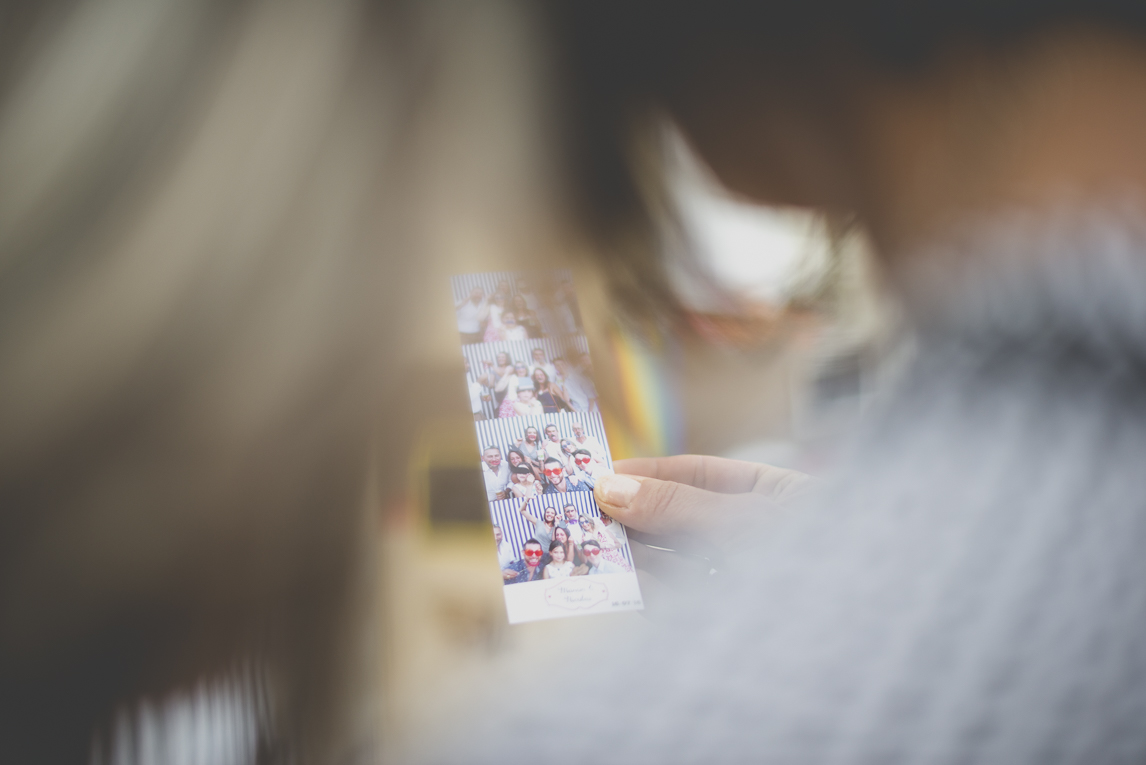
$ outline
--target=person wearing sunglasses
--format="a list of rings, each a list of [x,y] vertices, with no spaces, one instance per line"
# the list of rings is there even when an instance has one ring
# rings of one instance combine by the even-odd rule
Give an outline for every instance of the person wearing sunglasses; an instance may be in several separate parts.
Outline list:
[[[531,538],[524,543],[522,551],[522,558],[510,564],[503,572],[504,584],[513,584],[540,580],[543,576],[543,570],[541,566],[541,562],[544,555],[544,548],[541,542],[536,539]],[[516,572],[513,577],[506,576],[511,572]]]
[[[572,491],[593,491],[593,484],[585,480],[568,475],[563,461],[553,458],[548,458],[544,464],[544,471],[545,479],[544,494],[565,493]]]
[[[609,468],[602,462],[598,462],[587,449],[576,449],[572,455],[572,474],[580,480],[587,480],[594,484],[600,477],[614,474],[613,470]]]
[[[585,563],[573,570],[572,575],[591,575],[604,574],[627,573],[627,569],[604,557],[604,551],[599,543],[593,540],[588,540],[581,545],[581,550]]]

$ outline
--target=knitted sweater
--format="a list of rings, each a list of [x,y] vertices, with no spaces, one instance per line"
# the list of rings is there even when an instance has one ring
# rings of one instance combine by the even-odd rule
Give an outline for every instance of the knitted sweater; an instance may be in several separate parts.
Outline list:
[[[976,227],[914,259],[897,281],[920,340],[914,365],[863,433],[849,463],[810,506],[763,525],[720,587],[690,608],[688,620],[629,652],[594,684],[575,681],[563,707],[550,703],[484,722],[492,737],[455,742],[458,762],[501,762],[507,740],[517,752],[536,752],[546,763],[964,763],[1101,765],[1146,762],[1146,227],[1133,215],[1071,210],[1065,215],[1020,216]],[[553,737],[576,719],[585,735]]]

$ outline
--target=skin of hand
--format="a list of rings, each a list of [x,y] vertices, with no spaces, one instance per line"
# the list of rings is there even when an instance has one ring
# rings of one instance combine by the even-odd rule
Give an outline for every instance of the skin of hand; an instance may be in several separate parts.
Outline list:
[[[800,472],[761,464],[707,456],[683,455],[663,458],[639,458],[614,462],[615,475],[600,477],[593,492],[603,511],[628,527],[651,534],[697,536],[718,545],[728,541],[746,519],[772,508],[781,508],[812,486],[815,480]]]
[[[724,568],[722,549],[737,538],[747,520],[778,510],[816,484],[815,479],[797,471],[760,464],[706,456],[686,455],[672,457],[619,460],[614,463],[615,475],[600,477],[593,492],[603,511],[635,532],[629,536],[629,543],[645,603],[644,615],[655,620],[674,609],[671,591],[692,589],[705,583],[713,572]],[[639,539],[640,532],[656,536]]]

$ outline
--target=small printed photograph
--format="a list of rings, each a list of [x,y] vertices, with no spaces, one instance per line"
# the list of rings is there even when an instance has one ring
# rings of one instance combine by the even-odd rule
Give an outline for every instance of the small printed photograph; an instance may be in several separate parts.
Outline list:
[[[463,345],[558,337],[580,333],[582,325],[571,273],[567,269],[536,272],[494,272],[456,276],[451,279],[458,331]]]
[[[600,511],[591,494],[573,494],[566,497],[547,497],[496,501],[491,504],[492,531],[504,585],[510,585],[550,579],[611,574],[632,574],[634,569],[625,531],[621,524]]]
[[[464,346],[462,350],[466,365],[467,382],[475,421],[564,412],[594,412],[598,409],[596,389],[592,380],[592,366],[586,338],[581,334],[554,339],[550,338],[523,341],[487,343]]]
[[[488,501],[529,499],[582,492],[591,494],[598,479],[613,472],[600,413],[561,413],[553,415],[529,416],[476,422],[482,473]]]

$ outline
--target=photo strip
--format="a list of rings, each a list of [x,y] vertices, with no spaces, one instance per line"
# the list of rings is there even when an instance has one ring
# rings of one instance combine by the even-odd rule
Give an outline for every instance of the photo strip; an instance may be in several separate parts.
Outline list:
[[[598,480],[614,471],[592,377],[593,368],[569,271],[525,273],[500,272],[459,276],[452,279],[456,314],[477,438],[477,447],[510,624],[575,615],[639,609],[643,606],[625,528],[599,509],[592,492]]]

